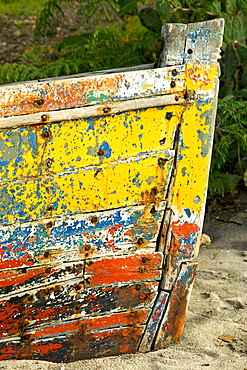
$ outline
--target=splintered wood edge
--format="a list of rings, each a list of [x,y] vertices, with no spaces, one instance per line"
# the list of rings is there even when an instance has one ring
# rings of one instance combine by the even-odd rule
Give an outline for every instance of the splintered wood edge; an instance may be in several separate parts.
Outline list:
[[[161,67],[184,64],[188,61],[207,62],[214,62],[220,59],[220,49],[222,45],[224,29],[224,19],[222,18],[202,22],[190,23],[188,24],[170,23],[163,25],[161,32],[162,44],[161,52],[158,66]]]
[[[190,100],[185,100],[179,92],[178,94],[165,95],[161,96],[137,99],[119,102],[93,106],[55,111],[45,112],[47,111],[26,115],[9,117],[0,119],[0,129],[10,128],[23,126],[49,123],[70,120],[75,120],[93,117],[105,116],[111,114],[115,114],[131,110],[141,109],[162,106],[184,104],[182,105],[190,104],[194,101]]]

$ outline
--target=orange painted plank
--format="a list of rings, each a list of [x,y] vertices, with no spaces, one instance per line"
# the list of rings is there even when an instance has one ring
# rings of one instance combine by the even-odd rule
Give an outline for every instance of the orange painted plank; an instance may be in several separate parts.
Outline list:
[[[162,253],[158,252],[151,253],[145,253],[133,255],[127,255],[120,257],[107,258],[96,260],[87,260],[85,268],[86,285],[91,286],[105,284],[115,284],[121,282],[144,280],[157,280],[161,278],[161,266],[163,259]]]

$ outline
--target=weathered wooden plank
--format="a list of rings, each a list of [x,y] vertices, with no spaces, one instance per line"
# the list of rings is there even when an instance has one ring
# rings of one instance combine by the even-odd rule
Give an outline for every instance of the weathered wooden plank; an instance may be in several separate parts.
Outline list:
[[[187,29],[187,25],[178,23],[169,23],[162,26],[161,35],[161,50],[158,65],[159,67],[172,66],[182,65],[184,62],[184,51],[185,37]]]
[[[92,165],[99,165],[124,158],[128,158],[142,153],[162,150],[171,149],[176,125],[182,114],[184,106],[168,106],[167,107],[151,108],[98,118],[73,121],[63,121],[52,124],[46,124],[30,127],[24,127],[0,131],[0,148],[2,159],[0,163],[1,170],[0,181],[8,181],[21,178],[37,176],[46,173],[52,174]]]
[[[145,154],[124,160],[98,166],[85,168],[59,174],[50,177],[46,176],[6,183],[0,186],[1,195],[0,200],[0,223],[5,224],[12,223],[16,221],[27,222],[32,220],[36,220],[41,217],[48,217],[52,214],[60,215],[81,212],[87,212],[114,208],[139,204],[148,203],[164,200],[166,190],[171,172],[174,152],[172,151],[160,151],[153,153]]]
[[[60,337],[53,339],[48,339],[29,343],[25,343],[18,341],[14,341],[8,344],[4,343],[5,342],[0,343],[1,360],[14,359],[33,359],[44,360],[52,362],[68,362],[91,358],[98,357],[118,355],[126,353],[136,353],[142,335],[144,330],[144,326],[136,327],[132,326],[122,328],[106,330],[99,332],[90,332],[85,334],[81,333],[65,337]]]
[[[167,308],[159,329],[157,335],[155,342],[154,349],[160,349],[166,347],[170,343],[179,342],[181,337],[188,304],[190,295],[195,277],[197,263],[193,263],[187,264],[183,264],[175,285],[172,291]]]
[[[40,287],[45,288],[43,287],[48,286],[56,281],[57,283],[76,278],[74,277],[80,278],[83,282],[84,262],[83,260],[76,263],[65,263],[61,265],[49,264],[45,266],[39,267],[35,267],[4,270],[0,271],[0,298],[7,294],[8,295],[13,294],[15,295],[29,290],[36,289]]]
[[[189,94],[196,94],[196,102],[184,109],[177,151],[176,175],[174,179],[174,183],[169,195],[171,202],[171,215],[169,229],[170,237],[166,238],[165,254],[166,256],[165,271],[162,286],[165,290],[171,290],[175,282],[177,275],[176,269],[183,261],[187,261],[194,258],[197,254],[199,246],[204,213],[211,156],[212,151],[214,128],[217,100],[219,67],[214,63],[207,62],[198,64],[192,62],[186,64],[187,76],[186,84]]]
[[[34,330],[38,326],[40,331],[42,326],[62,323],[65,320],[70,320],[101,315],[107,315],[111,313],[136,309],[151,309],[157,294],[158,283],[154,281],[150,283],[139,281],[134,284],[110,286],[100,286],[93,288],[84,289],[84,287],[82,279],[77,278],[54,285],[48,286],[34,290],[25,291],[16,295],[13,294],[5,298],[2,297],[0,303],[0,338],[4,338],[17,336],[21,336],[24,330]]]
[[[112,313],[108,315],[95,316],[91,317],[87,317],[79,316],[73,320],[56,323],[45,325],[38,326],[33,329],[25,329],[24,331],[26,336],[28,336],[30,342],[32,341],[61,336],[61,332],[64,336],[73,335],[78,336],[82,336],[88,332],[93,330],[98,332],[102,330],[112,329],[120,327],[131,326],[137,326],[144,325],[146,322],[150,313],[150,309],[138,309],[140,310],[135,310]],[[12,337],[10,341],[14,340]]]
[[[151,350],[152,349],[152,345],[155,339],[160,323],[161,320],[167,307],[167,305],[170,294],[169,292],[161,291],[159,291],[158,296],[154,305],[153,309],[146,326],[145,331],[138,349],[138,352],[147,352]]]
[[[75,278],[80,278],[85,287],[89,287],[98,285],[117,284],[142,280],[150,281],[159,280],[161,276],[161,266],[163,259],[163,255],[158,252],[150,252],[146,253],[136,253],[132,255],[117,256],[111,257],[103,257],[99,259],[87,259],[85,269],[83,259],[77,262],[60,264],[48,263],[41,267],[33,267],[4,270],[0,271],[0,298],[6,294],[8,295],[12,294],[15,295],[33,289],[43,288],[55,282],[58,283],[71,280]]]
[[[120,257],[104,258],[95,260],[91,259],[88,260],[85,265],[85,286],[91,286],[109,284],[114,284],[141,280],[144,281],[148,281],[159,280],[161,277],[161,266],[163,261],[163,257],[162,253],[156,252],[137,254],[129,256],[125,255]]]
[[[195,246],[197,242],[198,236],[199,228],[197,223],[181,222],[171,222],[169,226],[171,239],[167,241],[167,247],[165,253],[165,264],[164,269],[166,273],[163,277],[161,284],[162,289],[166,289],[171,286],[176,278],[176,274],[182,261],[183,262],[189,261],[193,259],[195,255]]]
[[[86,258],[91,258],[108,255],[116,255],[136,252],[149,249],[154,251],[156,247],[156,242],[159,231],[159,225],[162,219],[165,208],[165,202],[159,202],[141,206],[129,207],[108,211],[84,214],[71,215],[70,217],[52,218],[30,223],[25,223],[17,225],[7,226],[0,228],[0,269],[23,268],[30,266],[37,266],[44,265],[48,267],[55,264],[71,261],[77,261]]]
[[[26,84],[4,85],[0,90],[0,117],[7,117],[33,113],[43,111],[47,112],[61,109],[76,108],[89,105],[106,104],[109,102],[154,96],[165,94],[172,94],[184,90],[184,73],[178,73],[174,78],[171,68],[164,68],[139,71],[133,71],[122,73],[114,73],[106,75],[97,75],[92,77],[76,78],[61,80],[46,81],[35,83],[31,82]],[[182,65],[177,71],[183,72],[184,69]],[[171,80],[175,81],[175,86],[171,85]]]
[[[185,56],[185,61],[192,61],[203,62],[208,61],[212,62],[216,61],[221,58],[220,53],[223,40],[224,26],[224,18],[215,19],[204,22],[200,22],[188,24],[186,33]]]
[[[99,117],[111,115],[132,110],[138,110],[146,108],[151,108],[172,105],[183,105],[190,104],[193,100],[193,98],[188,99],[184,92],[178,92],[175,94],[164,95],[145,98],[135,99],[119,102],[111,102],[102,105],[88,106],[82,108],[66,109],[68,110],[51,111],[47,112],[43,111],[36,113],[20,116],[15,116],[3,118],[0,118],[0,129],[11,128],[33,125],[42,125],[55,122],[71,120],[80,120],[86,118]]]

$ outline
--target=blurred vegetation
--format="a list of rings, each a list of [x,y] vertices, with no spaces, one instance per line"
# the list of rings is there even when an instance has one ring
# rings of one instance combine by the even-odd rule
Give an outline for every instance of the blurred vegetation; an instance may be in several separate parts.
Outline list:
[[[18,15],[29,16],[36,15],[41,12],[47,0],[1,0],[0,3],[0,15],[13,15],[11,14]]]
[[[210,194],[216,196],[223,196],[228,193],[234,194],[238,185],[247,184],[247,31],[247,0],[159,0],[155,1],[141,0],[64,0],[47,0],[37,20],[34,35],[34,44],[32,50],[24,56],[19,64],[7,63],[0,66],[0,84],[47,77],[52,77],[105,69],[130,66],[154,62],[158,58],[160,43],[160,31],[162,24],[169,22],[176,22],[185,23],[208,20],[221,17],[225,19],[225,29],[224,40],[222,49],[220,91],[217,120],[209,187]],[[60,19],[64,17],[63,6],[72,6],[75,2],[78,6],[76,11],[83,16],[82,26],[77,33],[67,37],[56,46],[57,59],[50,63],[46,58],[47,41],[55,35],[57,25]],[[91,23],[90,32],[86,32],[84,27]],[[9,0],[5,0],[4,3],[13,3]]]

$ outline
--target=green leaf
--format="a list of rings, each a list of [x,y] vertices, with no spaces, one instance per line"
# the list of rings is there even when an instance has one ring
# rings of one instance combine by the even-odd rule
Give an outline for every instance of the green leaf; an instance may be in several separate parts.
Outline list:
[[[145,27],[154,32],[159,33],[161,29],[162,25],[162,21],[159,12],[151,8],[144,8],[139,14],[139,15],[141,22]]]
[[[237,57],[235,48],[229,43],[226,48],[223,61],[225,62],[224,69],[225,77],[228,82],[232,82],[234,79],[236,73],[237,63]]]
[[[233,40],[236,40],[241,43],[245,44],[245,40],[247,36],[247,21],[246,17],[242,11],[239,11],[237,15],[234,18],[233,36]]]
[[[241,61],[242,65],[245,66],[247,65],[247,47],[244,45],[238,45],[240,46],[236,47],[237,52]]]
[[[233,34],[232,36],[233,30],[233,22],[234,20],[232,14],[225,13],[221,15],[223,16],[225,21],[224,38],[224,42],[228,44],[233,38]]]

